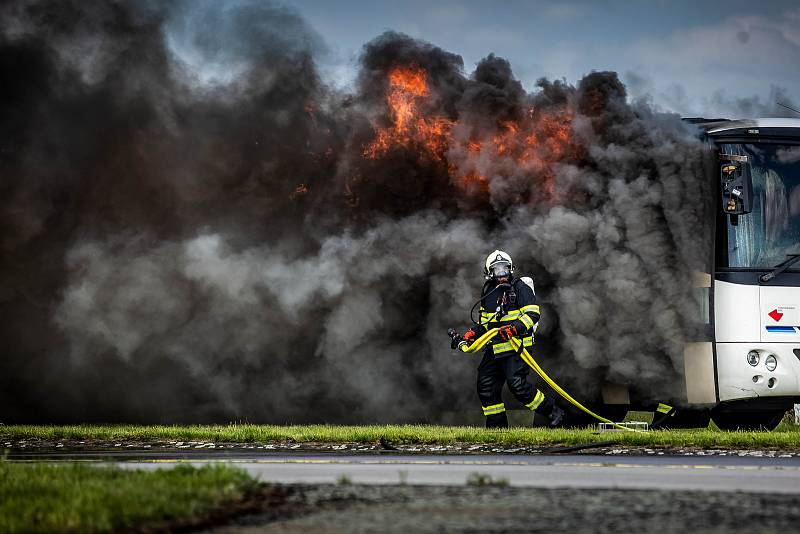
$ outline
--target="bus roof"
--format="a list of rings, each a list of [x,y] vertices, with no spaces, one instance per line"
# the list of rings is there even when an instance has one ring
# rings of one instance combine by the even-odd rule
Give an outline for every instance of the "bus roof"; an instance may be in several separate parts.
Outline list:
[[[760,118],[756,119],[752,119],[732,120],[717,124],[708,130],[710,134],[722,132],[729,130],[752,128],[800,128],[800,119],[790,118]]]
[[[703,118],[685,118],[684,120],[695,125],[704,131],[709,136],[718,140],[724,140],[728,142],[777,142],[782,139],[795,143],[800,136],[800,118],[762,118],[733,120],[720,118],[709,119]]]

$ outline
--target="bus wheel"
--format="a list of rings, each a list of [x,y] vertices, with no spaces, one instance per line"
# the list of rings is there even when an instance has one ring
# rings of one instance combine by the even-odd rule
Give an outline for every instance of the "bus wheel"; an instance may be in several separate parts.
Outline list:
[[[772,410],[758,411],[743,411],[739,412],[731,411],[715,411],[712,416],[713,421],[720,429],[732,431],[739,430],[762,430],[771,431],[775,429],[781,421],[787,410],[777,409]]]

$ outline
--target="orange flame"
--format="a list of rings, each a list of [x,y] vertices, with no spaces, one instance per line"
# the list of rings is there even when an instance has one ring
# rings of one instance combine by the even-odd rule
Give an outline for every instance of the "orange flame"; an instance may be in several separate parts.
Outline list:
[[[529,170],[532,179],[538,181],[529,185],[543,193],[546,198],[554,198],[553,164],[578,152],[571,135],[571,129],[574,113],[568,108],[543,110],[531,107],[524,109],[522,117],[519,121],[505,121],[498,123],[494,131],[484,132],[467,140],[453,138],[453,132],[457,122],[445,117],[426,113],[424,107],[432,97],[425,70],[415,65],[393,67],[388,73],[386,101],[390,126],[376,127],[374,139],[362,150],[366,158],[378,158],[397,147],[419,150],[422,156],[437,158],[445,163],[453,183],[467,194],[489,194],[489,179],[476,169],[486,169],[493,158],[501,158]],[[450,148],[460,148],[452,154],[462,154],[453,161],[449,160]]]
[[[298,197],[302,196],[308,193],[309,189],[307,185],[301,182],[290,195],[289,199],[293,200]]]
[[[489,183],[485,176],[474,170],[472,170],[457,178],[456,182],[464,189],[468,191],[474,191],[483,194],[489,193]]]
[[[448,140],[454,122],[444,117],[424,117],[419,110],[420,103],[430,95],[425,70],[413,65],[395,67],[388,74],[389,91],[386,98],[392,124],[387,128],[378,128],[375,139],[363,150],[363,155],[370,158],[376,158],[386,153],[394,146],[409,147],[417,143],[431,154],[442,157],[448,146]]]

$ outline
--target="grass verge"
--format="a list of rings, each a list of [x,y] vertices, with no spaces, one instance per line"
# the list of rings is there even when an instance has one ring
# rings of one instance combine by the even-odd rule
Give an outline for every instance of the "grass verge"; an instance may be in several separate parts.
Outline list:
[[[148,471],[93,466],[84,464],[55,464],[0,461],[0,532],[103,532],[116,529],[136,527],[149,523],[161,523],[166,526],[172,521],[201,516],[228,502],[242,499],[256,484],[244,471],[221,465],[205,466],[197,469],[184,464],[171,469]]]
[[[397,444],[412,444],[441,445],[467,443],[512,446],[542,446],[571,445],[603,441],[611,441],[621,446],[763,449],[800,449],[800,427],[784,423],[774,432],[725,432],[713,428],[682,430],[660,430],[643,433],[623,432],[599,433],[592,428],[582,429],[515,428],[500,430],[489,430],[478,427],[460,427],[425,425],[374,425],[352,426],[326,425],[263,425],[241,424],[218,425],[162,426],[127,425],[80,425],[58,426],[19,425],[0,426],[0,448],[4,441],[18,440],[73,441],[136,441],[140,442],[189,441],[236,443],[268,443],[283,442],[306,443],[374,443],[383,438]]]

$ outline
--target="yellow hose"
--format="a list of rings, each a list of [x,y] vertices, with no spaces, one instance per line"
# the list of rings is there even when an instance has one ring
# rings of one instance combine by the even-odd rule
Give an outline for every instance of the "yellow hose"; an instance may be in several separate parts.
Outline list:
[[[521,347],[522,342],[516,338],[512,338],[510,342],[513,348],[518,351],[522,359],[528,365],[555,391],[562,397],[577,408],[589,415],[602,422],[610,424],[617,428],[628,431],[640,432],[634,429],[626,427],[596,414],[581,404],[571,396],[549,377],[524,347]],[[492,328],[478,338],[469,346],[464,342],[460,344],[458,348],[463,352],[468,353],[474,353],[482,349],[499,332],[499,328]]]

